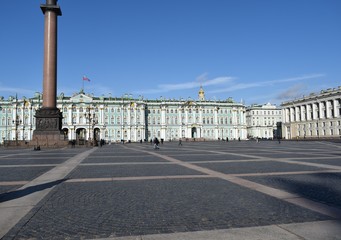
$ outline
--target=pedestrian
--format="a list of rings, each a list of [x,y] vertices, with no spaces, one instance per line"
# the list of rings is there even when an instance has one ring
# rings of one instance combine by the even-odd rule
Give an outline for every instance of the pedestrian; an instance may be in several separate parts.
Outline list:
[[[155,137],[154,142],[154,149],[159,149],[159,143],[160,143],[157,137]]]
[[[180,138],[179,141],[178,146],[182,146],[182,140]]]

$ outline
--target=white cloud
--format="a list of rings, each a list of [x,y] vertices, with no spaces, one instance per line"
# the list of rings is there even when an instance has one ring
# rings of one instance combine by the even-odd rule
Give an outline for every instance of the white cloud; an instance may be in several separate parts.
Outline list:
[[[29,96],[34,94],[35,92],[35,91],[27,89],[21,88],[8,87],[4,87],[0,86],[0,91],[1,93],[5,93],[5,92],[9,94],[9,95],[13,95],[18,94],[18,96],[24,95],[28,95]]]
[[[142,90],[134,91],[135,94],[144,94],[161,93],[179,90],[198,88],[201,86],[208,86],[217,85],[232,81],[235,78],[229,77],[218,77],[210,80],[206,80],[206,76],[207,75],[206,73],[201,75],[197,78],[197,81],[188,82],[173,84],[161,84],[156,87],[158,88]],[[199,82],[199,78],[200,80],[202,82]]]
[[[286,90],[280,93],[277,97],[277,99],[282,100],[293,99],[303,95],[303,91],[305,90],[306,86],[303,84],[295,84]]]
[[[308,75],[301,75],[303,76],[289,78],[276,80],[267,81],[251,83],[239,83],[234,85],[227,88],[208,91],[210,93],[216,93],[231,92],[237,90],[252,88],[260,87],[269,86],[280,83],[289,82],[294,82],[299,81],[316,78],[322,77],[326,76],[323,74],[312,74]]]

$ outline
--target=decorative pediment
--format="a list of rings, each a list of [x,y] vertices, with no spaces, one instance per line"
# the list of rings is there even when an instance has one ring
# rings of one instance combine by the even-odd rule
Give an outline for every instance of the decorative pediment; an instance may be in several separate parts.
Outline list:
[[[197,106],[197,103],[193,100],[189,100],[187,101],[182,105],[187,106]]]
[[[73,102],[80,102],[89,103],[93,101],[93,98],[87,95],[81,93],[76,95],[75,95],[70,98],[70,101]]]

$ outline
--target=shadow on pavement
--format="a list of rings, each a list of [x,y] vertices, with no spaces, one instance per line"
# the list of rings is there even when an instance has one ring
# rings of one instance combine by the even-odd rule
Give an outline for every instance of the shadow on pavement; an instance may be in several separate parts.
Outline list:
[[[44,190],[55,186],[67,180],[68,179],[60,179],[62,180],[58,180],[38,185],[25,188],[26,189],[17,190],[1,194],[0,195],[0,203],[23,197],[33,193],[36,192]]]

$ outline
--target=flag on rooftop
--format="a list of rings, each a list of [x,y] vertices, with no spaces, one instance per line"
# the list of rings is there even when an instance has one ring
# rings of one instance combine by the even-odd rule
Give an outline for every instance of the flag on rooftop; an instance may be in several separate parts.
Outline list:
[[[90,79],[86,76],[84,74],[83,79],[85,81],[90,81]]]

